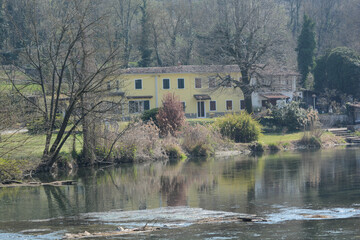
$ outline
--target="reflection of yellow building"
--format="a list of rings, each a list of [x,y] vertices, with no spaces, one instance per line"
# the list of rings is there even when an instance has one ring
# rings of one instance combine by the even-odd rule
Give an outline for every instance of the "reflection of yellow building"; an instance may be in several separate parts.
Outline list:
[[[187,117],[207,117],[214,116],[230,112],[237,112],[245,108],[241,90],[232,87],[230,82],[226,83],[225,79],[239,79],[241,75],[239,68],[235,65],[230,65],[222,66],[218,65],[198,66],[186,65],[188,66],[161,67],[139,68],[130,68],[123,71],[120,79],[114,80],[114,84],[109,83],[109,87],[125,94],[126,102],[126,109],[124,114],[128,113],[131,114],[140,112],[157,107],[161,107],[161,101],[164,95],[168,93],[175,93],[183,104],[185,109],[185,113]],[[218,87],[221,82],[223,87]]]

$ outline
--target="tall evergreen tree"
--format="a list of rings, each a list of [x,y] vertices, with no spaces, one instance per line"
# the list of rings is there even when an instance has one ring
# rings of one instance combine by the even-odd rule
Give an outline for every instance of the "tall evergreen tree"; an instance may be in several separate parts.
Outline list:
[[[299,36],[296,50],[298,54],[297,58],[298,64],[298,69],[301,75],[301,85],[304,87],[309,74],[312,70],[314,66],[314,55],[316,46],[315,33],[315,23],[306,15],[304,15],[304,20],[301,32]]]
[[[143,0],[143,3],[141,7],[140,7],[142,15],[141,22],[141,29],[140,43],[139,50],[141,55],[141,59],[139,63],[140,68],[141,67],[149,67],[151,62],[151,57],[152,51],[149,46],[150,28],[149,23],[149,19],[147,7],[147,0]]]

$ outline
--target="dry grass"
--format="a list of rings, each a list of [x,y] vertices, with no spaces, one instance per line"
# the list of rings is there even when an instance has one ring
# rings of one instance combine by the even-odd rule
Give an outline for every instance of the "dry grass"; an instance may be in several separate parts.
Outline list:
[[[127,129],[125,131],[121,137],[119,138],[114,147],[113,158],[118,161],[125,162],[139,162],[152,160],[159,159],[166,157],[162,139],[160,139],[159,134],[159,128],[151,121],[144,123],[141,121],[134,124]],[[110,138],[110,142],[116,138],[116,133]],[[108,149],[108,145],[104,147]]]
[[[205,155],[205,156],[214,154],[216,150],[229,150],[228,148],[234,145],[228,141],[226,141],[216,129],[211,127],[211,125],[203,126],[205,125],[197,124],[195,125],[185,124],[181,132],[180,137],[182,142],[182,146],[189,154],[194,155]]]

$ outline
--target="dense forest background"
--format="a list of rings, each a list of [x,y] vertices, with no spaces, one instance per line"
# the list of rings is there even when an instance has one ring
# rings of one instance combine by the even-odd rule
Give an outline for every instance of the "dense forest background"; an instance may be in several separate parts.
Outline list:
[[[86,7],[90,8],[86,18],[102,18],[101,24],[96,27],[92,38],[97,38],[96,45],[99,55],[108,53],[118,48],[120,52],[116,59],[122,67],[137,66],[164,66],[196,64],[221,64],[234,63],[232,58],[224,56],[220,52],[223,48],[224,37],[231,38],[236,31],[236,21],[247,19],[249,23],[243,27],[250,29],[255,23],[258,30],[256,38],[267,37],[263,45],[268,41],[267,51],[256,59],[258,63],[268,63],[296,68],[296,44],[301,28],[305,13],[315,23],[316,41],[316,57],[325,54],[327,50],[340,46],[345,46],[360,52],[360,2],[356,0],[252,0],[245,1],[223,0],[109,0],[107,1],[92,1]],[[55,23],[54,19],[60,19],[65,15],[74,10],[70,3],[59,1],[0,0],[0,49],[3,63],[8,64],[21,61],[19,54],[25,47],[31,44],[28,35],[34,31],[32,24],[38,25],[39,37],[47,38],[46,29]],[[221,34],[223,38],[215,38]]]

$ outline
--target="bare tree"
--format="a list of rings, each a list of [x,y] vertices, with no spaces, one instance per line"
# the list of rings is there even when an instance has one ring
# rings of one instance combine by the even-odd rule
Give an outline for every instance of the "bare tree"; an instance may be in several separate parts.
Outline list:
[[[287,6],[289,17],[289,22],[288,24],[294,38],[296,38],[301,26],[301,13],[304,0],[284,0]]]
[[[116,18],[115,19],[115,36],[118,41],[122,49],[122,55],[121,59],[124,67],[128,67],[131,52],[133,48],[132,37],[133,39],[133,23],[137,15],[140,10],[140,6],[141,2],[138,0],[116,0],[113,4]]]
[[[104,91],[105,81],[115,69],[111,62],[117,52],[116,49],[105,58],[98,62],[95,58],[97,49],[92,47],[90,37],[96,27],[101,27],[102,17],[94,17],[90,14],[95,6],[91,1],[58,1],[53,3],[24,0],[24,4],[28,4],[25,18],[31,32],[26,35],[18,35],[23,41],[28,43],[21,54],[23,64],[28,64],[33,71],[27,73],[29,83],[40,87],[41,91],[37,101],[23,94],[10,74],[8,76],[15,90],[44,117],[46,132],[46,140],[41,164],[37,167],[37,171],[48,171],[56,161],[62,147],[74,130],[82,123],[84,132],[90,127],[85,123],[88,115],[101,108],[104,103],[102,99],[90,98],[88,96]],[[63,112],[63,118],[58,134],[54,132],[56,116],[59,112]],[[69,121],[76,114],[74,122]],[[83,141],[88,142],[89,138]]]
[[[304,7],[305,14],[307,14],[314,20],[315,24],[317,39],[316,38],[317,46],[317,52],[320,54],[324,53],[326,50],[331,48],[336,47],[337,33],[341,21],[344,16],[341,12],[341,5],[345,5],[344,1],[338,0],[307,0],[307,1]]]
[[[230,81],[233,86],[241,89],[244,95],[247,112],[252,112],[252,107],[251,94],[255,88],[250,83],[252,76],[260,69],[268,63],[268,59],[273,58],[281,60],[282,53],[281,44],[285,43],[287,39],[284,33],[286,29],[283,19],[283,9],[277,5],[275,1],[261,0],[231,0],[233,1],[218,0],[218,20],[212,31],[205,37],[203,45],[204,49],[203,54],[214,61],[220,64],[235,64],[239,66],[242,77],[238,79],[225,78],[226,81]]]
[[[200,27],[200,24],[195,27],[195,20],[193,12],[196,7],[192,0],[182,1],[184,0],[170,0],[172,1],[153,2],[150,11],[150,17],[152,38],[156,60],[158,65],[174,66],[180,63],[186,65],[191,63],[194,46],[196,27]],[[164,9],[159,13],[158,8]]]

